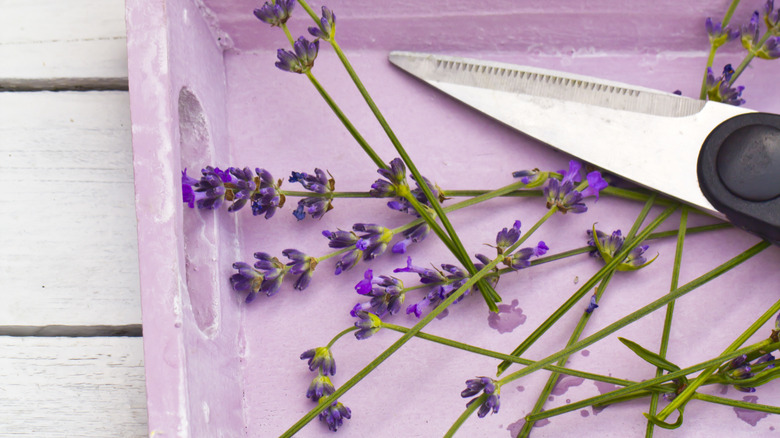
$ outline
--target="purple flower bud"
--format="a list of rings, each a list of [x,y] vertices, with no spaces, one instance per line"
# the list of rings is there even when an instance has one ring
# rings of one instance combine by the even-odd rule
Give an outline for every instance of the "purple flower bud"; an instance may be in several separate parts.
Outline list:
[[[306,351],[300,355],[300,360],[308,360],[308,366],[311,372],[318,368],[321,374],[326,375],[335,375],[336,369],[336,363],[329,348],[323,347],[318,347]]]
[[[308,72],[312,67],[317,56],[319,48],[319,39],[309,43],[302,35],[293,45],[294,52],[282,49],[277,50],[277,55],[278,61],[275,63],[276,67],[282,70],[300,74]]]
[[[261,288],[263,280],[263,274],[248,264],[243,262],[237,262],[233,264],[233,268],[239,271],[237,273],[232,275],[230,278],[231,285],[236,292],[249,292],[246,301],[248,303],[254,300]]]
[[[355,332],[355,337],[359,340],[367,339],[381,329],[382,325],[381,319],[376,315],[372,313],[363,311],[359,311],[357,314],[359,321],[355,322],[354,326],[360,329]]]
[[[490,412],[494,413],[498,413],[500,405],[500,387],[496,381],[487,377],[481,377],[466,381],[466,389],[461,392],[461,397],[466,398],[476,396],[482,391],[487,397],[478,410],[478,417],[483,418]],[[468,402],[466,406],[469,406],[479,398],[477,397]]]
[[[594,294],[591,298],[588,306],[585,311],[585,312],[589,314],[593,312],[593,310],[594,310],[600,306],[597,304],[596,295]]]
[[[273,26],[279,27],[287,21],[295,4],[295,0],[276,0],[274,4],[267,2],[260,8],[254,10],[253,13],[258,19]]]
[[[520,235],[521,222],[518,220],[516,220],[511,228],[504,228],[497,234],[496,239],[496,245],[499,251],[499,254],[503,253],[503,251],[514,244],[519,239]]]
[[[349,408],[345,406],[340,402],[334,401],[331,405],[320,413],[319,416],[320,421],[325,422],[330,430],[334,432],[338,430],[338,428],[342,426],[343,420],[351,418],[351,412]]]
[[[336,16],[332,11],[325,6],[322,6],[322,17],[320,20],[318,27],[309,27],[308,30],[311,35],[317,38],[320,38],[328,40],[334,36],[335,32],[335,28]]]
[[[306,397],[311,399],[313,401],[317,401],[324,396],[332,395],[331,394],[336,391],[333,385],[328,376],[320,374],[319,373],[312,381],[307,390]]]
[[[364,274],[364,279],[359,282],[355,287],[355,289],[359,294],[364,295],[370,293],[372,289],[373,271],[372,269],[367,269]]]

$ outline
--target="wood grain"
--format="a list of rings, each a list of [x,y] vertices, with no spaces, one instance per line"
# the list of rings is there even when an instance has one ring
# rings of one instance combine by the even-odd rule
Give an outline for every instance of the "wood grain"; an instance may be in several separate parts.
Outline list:
[[[56,338],[0,337],[0,432],[1,437],[140,437],[147,436],[142,339],[118,337],[104,338]]]
[[[0,94],[0,183],[4,188],[0,193],[0,280],[4,291],[0,298],[0,325],[119,325],[140,323],[140,305],[128,96],[126,92],[15,92]]]
[[[47,0],[0,0],[0,60],[0,89],[60,89],[64,87],[89,88],[93,83],[101,89],[127,87],[127,65],[124,11],[124,2],[120,0],[71,0],[67,1]]]

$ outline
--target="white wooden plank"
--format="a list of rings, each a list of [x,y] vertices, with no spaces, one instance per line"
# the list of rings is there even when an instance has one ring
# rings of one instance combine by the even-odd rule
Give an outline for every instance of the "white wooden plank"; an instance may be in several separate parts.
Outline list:
[[[0,337],[0,437],[148,437],[144,377],[142,338],[109,337],[105,338],[52,338]]]
[[[128,94],[124,92],[45,92],[9,93],[0,93],[0,183],[4,188],[0,193],[0,280],[4,290],[0,297],[0,325],[19,326],[137,324],[141,322]]]
[[[42,85],[46,80],[51,85],[65,85],[77,83],[87,83],[93,79],[98,83],[126,84],[127,73],[124,2],[120,0],[0,0],[0,60],[0,87],[6,88],[28,84]]]

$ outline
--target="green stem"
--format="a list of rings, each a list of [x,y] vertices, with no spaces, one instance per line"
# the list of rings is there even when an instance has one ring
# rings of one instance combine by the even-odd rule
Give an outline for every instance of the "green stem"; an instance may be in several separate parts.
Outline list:
[[[412,194],[408,193],[403,197],[408,201],[421,217],[431,228],[438,237],[467,270],[472,275],[477,271],[459,239],[457,242],[449,238],[453,236],[454,230],[445,232],[435,220],[426,207],[421,204],[417,200]],[[491,312],[498,312],[497,302],[501,300],[496,291],[485,282],[478,282],[478,286],[488,307]],[[431,203],[439,208],[435,210],[445,214],[440,205],[438,199],[434,199]],[[436,215],[442,220],[442,224],[445,225],[445,218],[441,216]],[[427,186],[427,184],[418,184],[419,187]],[[417,179],[419,182],[423,179]]]
[[[703,384],[710,375],[717,371],[718,366],[714,366],[704,371],[692,382],[655,417],[661,421],[665,420],[670,414],[686,403],[699,386]],[[725,354],[735,350],[742,345],[771,318],[775,316],[780,310],[780,301],[778,301],[768,310],[727,348],[724,352]],[[766,246],[771,245],[767,242],[763,241],[753,248],[763,245]]]
[[[456,420],[452,425],[449,430],[445,433],[444,438],[451,438],[474,411],[475,411],[486,401],[487,395],[483,393],[481,395],[471,401],[468,405],[466,409]]]
[[[688,206],[683,206],[681,212],[680,225],[678,230],[678,234],[670,291],[674,291],[678,286],[682,257],[683,246],[686,233],[688,212]],[[671,329],[675,300],[667,305],[665,318],[662,333],[661,344],[659,348],[659,355],[664,358],[666,357]],[[652,393],[649,410],[650,415],[655,415],[658,404],[658,393]],[[646,428],[646,438],[651,438],[653,434],[655,425],[652,421],[648,421]],[[665,372],[660,366],[656,371],[656,377],[660,377]]]
[[[511,353],[514,355],[520,355],[535,342],[556,322],[589,291],[610,271],[616,268],[618,264],[622,262],[629,252],[642,241],[670,215],[677,208],[673,206],[666,209],[637,236],[638,237],[630,242],[626,241],[621,249],[610,262],[606,264],[551,315]],[[502,362],[499,366],[497,371],[497,375],[503,373],[510,364],[506,362]]]
[[[320,193],[308,191],[296,191],[280,190],[281,193],[287,197],[300,197],[304,198],[308,197],[327,198],[371,198],[370,192],[337,191],[326,193]]]
[[[656,200],[657,195],[654,192],[647,200],[640,213],[626,236],[625,240],[629,241],[633,239],[652,208]]]
[[[466,251],[459,237],[438,200],[424,181],[421,174],[368,92],[335,38],[330,38],[329,42],[355,85],[408,169],[414,177],[423,193],[436,214],[449,238],[448,240],[434,222],[426,220],[440,238],[471,275],[476,274],[476,267]],[[477,285],[491,311],[497,312],[496,300],[500,302],[500,298],[495,290],[487,282],[479,282]],[[415,209],[424,218],[427,213],[424,208],[419,208],[419,204]],[[301,5],[314,17],[307,6],[306,1],[300,1]],[[412,201],[412,197],[406,197],[414,206],[416,200]]]
[[[699,100],[705,100],[707,97],[707,80],[709,72],[708,69],[712,67],[717,49],[717,46],[711,45],[705,68],[701,85],[700,94]]]
[[[630,230],[626,236],[626,243],[630,242],[635,236],[644,221],[649,213],[656,199],[656,195],[654,192],[648,199],[633,224]],[[552,373],[549,377],[532,410],[531,416],[541,411],[543,407],[558,381],[559,373]],[[575,328],[566,345],[569,346],[577,342],[580,338],[584,329],[593,313],[585,311],[581,316]],[[595,301],[599,302],[606,288],[615,272],[613,268],[603,277],[595,293]],[[528,436],[535,422],[533,420],[527,419],[518,436],[524,438]],[[560,366],[565,365],[570,356],[564,356],[556,363]]]
[[[298,0],[298,2],[309,15],[313,20],[315,23],[319,24],[319,18],[320,18],[314,10],[309,6],[305,0]]]
[[[310,71],[306,71],[306,75],[331,109],[361,147],[372,160],[378,168],[387,168],[387,166],[363,137],[357,130],[331,97],[325,90]]]
[[[543,257],[536,259],[531,262],[531,266],[535,266],[541,264],[550,262],[593,251],[595,249],[590,246],[584,246],[582,247]],[[694,234],[704,232],[720,230],[730,228],[733,226],[728,223],[720,223],[718,224],[694,227],[688,229],[686,234]],[[675,229],[667,231],[654,233],[650,234],[645,240],[653,240],[670,237],[677,235],[679,231]]]
[[[535,422],[532,418],[534,414],[541,412],[548,398],[557,384],[560,374],[554,371],[549,377],[532,410],[517,437],[524,438],[529,435]],[[582,334],[586,325],[592,314],[593,313],[584,312],[568,341],[566,345],[569,346],[577,342]],[[605,290],[615,271],[613,269],[603,278],[596,292],[596,300],[599,301]],[[567,362],[570,356],[565,356],[558,360],[557,365],[563,367]]]
[[[291,46],[294,46],[294,43],[295,41],[287,25],[283,23],[281,27],[285,34]]]
[[[335,400],[345,393],[393,354],[454,302],[470,289],[481,279],[495,268],[502,259],[496,258],[471,277],[459,288],[455,291],[395,342],[334,392],[330,397]],[[287,438],[291,437],[304,426],[319,415],[328,405],[323,403],[314,408],[306,414],[280,436]],[[557,207],[552,207],[546,215],[542,217],[537,225],[544,221],[557,211]],[[511,252],[517,249],[523,241],[519,240],[506,251]]]
[[[576,402],[545,411],[535,415],[533,420],[538,420],[555,416],[593,405],[599,405],[601,406],[611,404],[613,400],[617,400],[622,398],[637,391],[646,390],[653,386],[662,384],[693,373],[714,365],[719,365],[758,348],[771,346],[770,341],[763,341],[728,354],[722,355],[701,363],[651,379],[629,385],[601,395]]]
[[[489,192],[474,198],[467,199],[451,205],[444,209],[448,212],[456,211],[463,208],[469,207],[496,197],[503,196],[514,191],[524,186],[521,182],[515,182],[499,189]],[[420,224],[424,221],[421,217],[391,230],[395,235],[415,226]],[[325,255],[316,258],[320,262],[342,254],[354,248],[352,247],[346,247]]]
[[[729,81],[729,85],[734,84],[738,78],[753,59],[756,55],[756,51],[761,49],[768,38],[772,36],[772,32],[766,31],[757,44],[752,45],[747,54],[743,60],[737,68]]]
[[[762,241],[740,254],[707,273],[632,313],[609,325],[603,329],[576,343],[507,376],[501,379],[500,383],[504,384],[532,373],[564,357],[582,349],[604,338],[618,330],[638,320],[724,273],[768,248],[772,244]],[[749,347],[707,362],[700,368],[683,370],[687,371],[678,375],[674,373],[670,374],[638,384],[638,385],[647,385],[640,388],[632,388],[632,390],[643,389],[652,384],[660,383],[712,365],[718,365],[743,353],[751,351]],[[625,393],[632,392],[628,389]]]
[[[483,195],[492,192],[487,190],[442,190],[442,194],[445,198],[456,197],[474,197]],[[543,190],[517,190],[501,195],[507,197],[539,197],[543,196]]]
[[[725,27],[730,21],[737,7],[740,2],[740,0],[732,0],[732,1],[724,16],[724,18],[722,21],[722,27]]]
[[[729,399],[705,394],[695,393],[692,398],[712,403],[715,403],[734,407],[775,414],[780,414],[780,407],[773,406]]]
[[[488,357],[505,360],[524,365],[532,364],[534,361],[490,350],[422,332],[418,332],[415,336],[420,339],[425,340],[454,348]],[[625,386],[635,383],[631,381],[576,370],[557,365],[549,365],[543,369],[576,377],[618,385]],[[405,327],[382,322],[382,327],[402,333],[406,333],[410,330]],[[667,389],[659,386],[654,388],[658,390]]]
[[[713,65],[714,59],[715,54],[718,48],[712,45],[711,46],[710,51],[704,73],[704,77],[703,77],[700,95],[700,100],[703,100],[707,97],[706,82],[708,72],[707,71],[707,67],[711,67]],[[721,23],[722,27],[725,28],[729,22],[740,0],[732,0],[731,4],[727,10]]]
[[[349,333],[358,329],[357,327],[353,326],[346,328],[333,337],[330,342],[326,345],[326,348],[330,349],[335,343],[339,339],[345,335]]]

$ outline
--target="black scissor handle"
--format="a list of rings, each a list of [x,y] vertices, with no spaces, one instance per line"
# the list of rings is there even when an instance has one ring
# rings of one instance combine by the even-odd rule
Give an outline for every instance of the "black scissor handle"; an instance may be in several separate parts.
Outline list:
[[[697,171],[700,188],[709,202],[735,225],[780,245],[780,115],[765,113],[748,113],[733,117],[723,122],[712,131],[703,143],[698,159]]]

